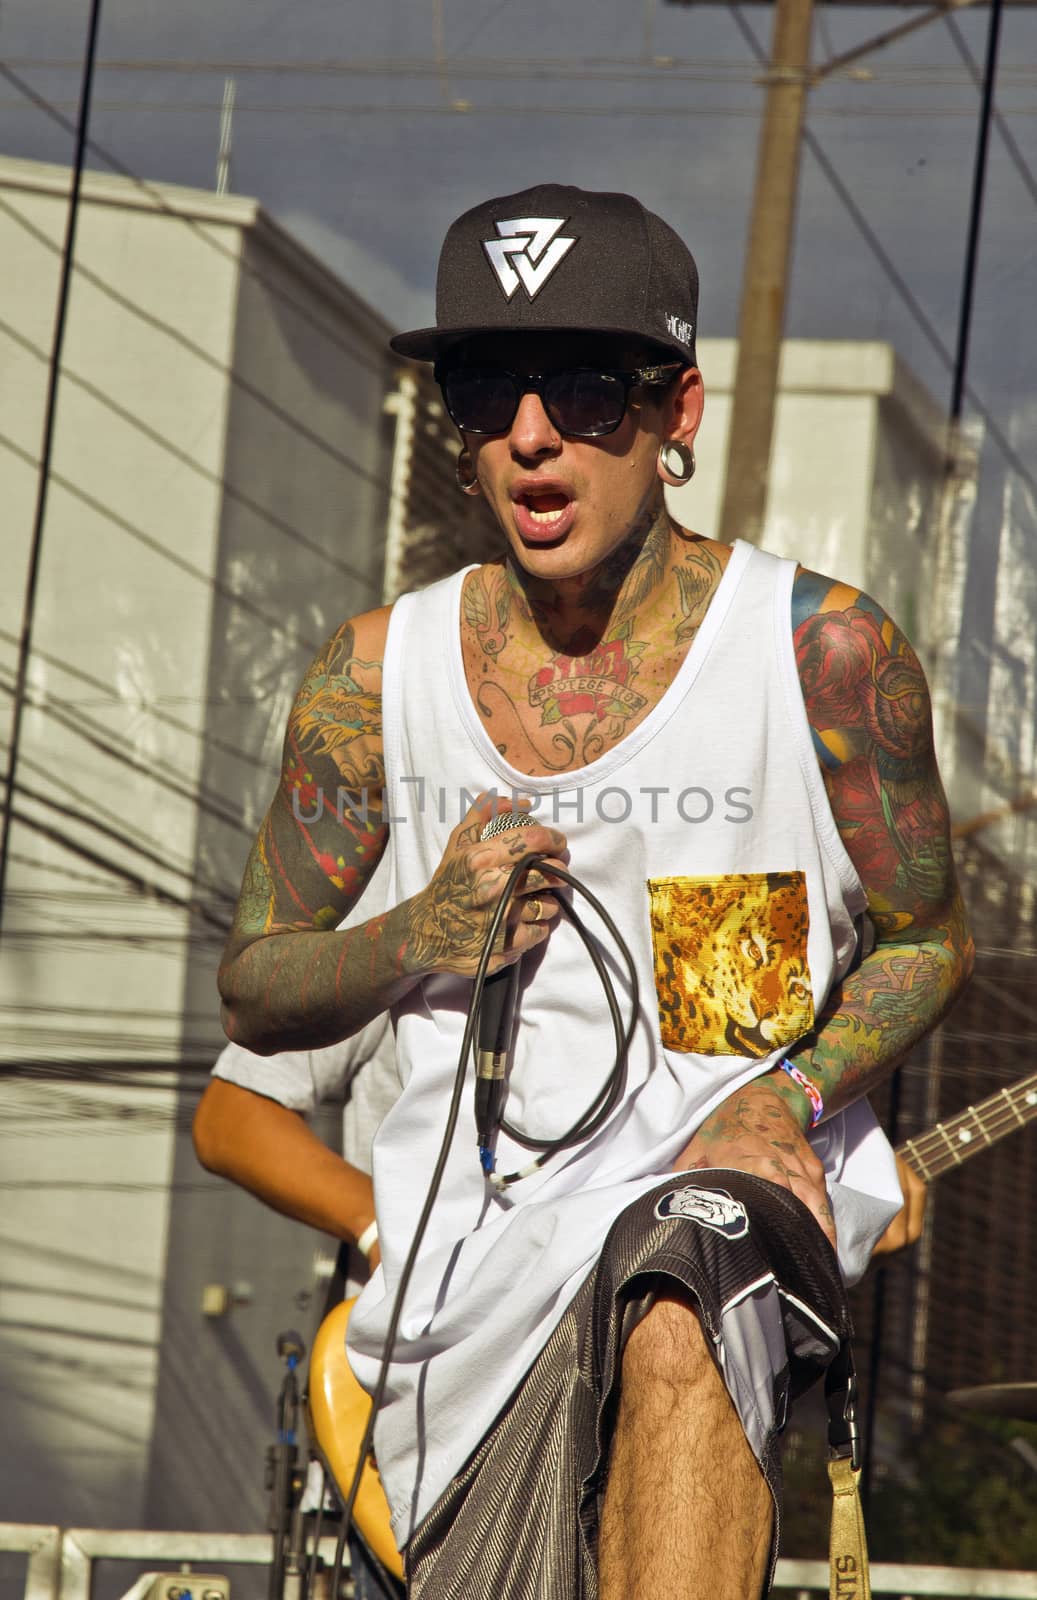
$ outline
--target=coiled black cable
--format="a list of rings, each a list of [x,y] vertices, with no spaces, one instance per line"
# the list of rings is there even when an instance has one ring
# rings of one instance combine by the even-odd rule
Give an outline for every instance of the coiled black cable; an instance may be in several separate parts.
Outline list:
[[[615,1030],[617,1051],[611,1071],[589,1107],[563,1135],[551,1140],[538,1140],[502,1121],[502,1130],[523,1147],[541,1152],[529,1167],[495,1182],[500,1189],[537,1170],[555,1153],[592,1137],[604,1125],[622,1096],[626,1080],[627,1054],[639,1017],[639,989],[634,958],[611,916],[593,893],[574,876],[541,853],[530,853],[518,860],[512,868],[489,925],[474,980],[442,1142],[413,1239],[400,1275],[386,1332],[377,1379],[371,1394],[371,1408],[349,1491],[344,1502],[336,1552],[331,1594],[337,1600],[345,1545],[363,1469],[371,1450],[377,1416],[382,1402],[396,1340],[404,1299],[438,1193],[456,1128],[484,988],[496,942],[520,879],[531,869],[541,867],[587,899],[615,941],[627,968],[631,1001],[631,1018],[624,1029],[612,981],[596,942],[572,907],[560,899],[559,907],[581,937],[601,981]]]

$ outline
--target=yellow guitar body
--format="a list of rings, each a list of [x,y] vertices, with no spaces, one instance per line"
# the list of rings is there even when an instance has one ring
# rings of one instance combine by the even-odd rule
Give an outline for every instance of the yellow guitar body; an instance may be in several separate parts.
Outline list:
[[[355,1299],[340,1302],[324,1319],[313,1342],[309,1373],[309,1406],[316,1444],[344,1500],[352,1483],[360,1444],[370,1414],[370,1399],[352,1373],[345,1351],[346,1328]],[[364,1467],[354,1509],[354,1521],[370,1550],[388,1571],[403,1582],[403,1564],[391,1531],[389,1507],[375,1466],[369,1457]]]

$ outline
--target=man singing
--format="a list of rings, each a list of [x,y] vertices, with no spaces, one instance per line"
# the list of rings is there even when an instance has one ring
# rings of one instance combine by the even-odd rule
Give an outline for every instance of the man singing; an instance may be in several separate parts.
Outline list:
[[[743,1600],[767,1590],[778,1542],[778,1436],[790,1400],[833,1358],[848,1331],[844,1293],[901,1200],[891,1153],[863,1099],[945,1013],[971,968],[971,946],[954,874],[924,678],[909,643],[869,597],[740,542],[729,548],[691,533],[667,515],[662,486],[690,479],[704,391],[696,361],[697,269],[680,237],[633,198],[548,184],[477,206],[450,226],[439,263],[436,327],[395,338],[398,353],[432,362],[460,438],[459,487],[485,496],[502,529],[503,557],[343,624],[310,669],[288,723],[281,785],[254,845],[220,979],[229,1035],[259,1053],[329,1045],[391,1009],[403,1088],[374,1142],[374,1196],[382,1263],[352,1315],[349,1356],[362,1383],[373,1386],[402,1270],[440,1148],[475,969],[509,871],[529,851],[547,858],[521,880],[492,968],[522,961],[504,1121],[483,1168],[476,1144],[472,1079],[405,1299],[375,1444],[412,1595],[429,1599]],[[621,1098],[593,1135],[535,1161],[520,1137],[560,1139],[596,1099],[616,1054],[613,1021],[551,865],[568,869],[601,900],[632,952],[640,994]],[[275,1204],[370,1237],[370,1203],[345,1185],[328,1198],[323,1164],[279,1167]],[[390,910],[344,932],[335,929],[388,851]],[[632,988],[606,925],[573,897],[628,1012]],[[498,795],[532,800],[531,825],[481,837]]]

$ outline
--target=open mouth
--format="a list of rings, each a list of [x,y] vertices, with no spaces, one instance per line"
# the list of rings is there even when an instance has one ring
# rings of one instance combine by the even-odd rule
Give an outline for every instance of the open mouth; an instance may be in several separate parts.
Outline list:
[[[549,493],[541,495],[523,497],[523,502],[534,521],[546,527],[560,520],[570,503],[567,497],[559,493]]]
[[[519,494],[514,501],[516,522],[523,538],[534,541],[547,541],[558,537],[567,531],[573,519],[575,502],[568,494],[558,488],[546,488],[542,491],[529,489]]]

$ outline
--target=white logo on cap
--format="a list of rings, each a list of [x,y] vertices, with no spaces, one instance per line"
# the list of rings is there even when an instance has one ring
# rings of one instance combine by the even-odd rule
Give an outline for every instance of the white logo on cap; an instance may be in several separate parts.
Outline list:
[[[567,219],[529,217],[495,222],[498,238],[482,242],[484,249],[507,299],[512,297],[521,283],[532,301],[576,241],[573,237],[556,237]]]
[[[683,343],[687,344],[691,343],[694,331],[693,324],[673,313],[664,315],[668,332]]]

